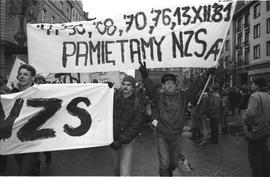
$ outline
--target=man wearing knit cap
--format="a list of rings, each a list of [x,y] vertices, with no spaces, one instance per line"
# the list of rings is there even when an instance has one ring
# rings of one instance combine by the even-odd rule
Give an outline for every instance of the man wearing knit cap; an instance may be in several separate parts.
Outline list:
[[[115,176],[130,176],[130,173],[132,161],[132,155],[133,151],[134,141],[140,130],[144,121],[144,117],[143,110],[140,104],[139,99],[135,92],[135,85],[136,81],[133,77],[128,75],[123,79],[120,91],[116,93],[114,100],[114,105],[113,126],[114,142],[110,146],[113,150],[112,149],[113,161],[113,171]]]

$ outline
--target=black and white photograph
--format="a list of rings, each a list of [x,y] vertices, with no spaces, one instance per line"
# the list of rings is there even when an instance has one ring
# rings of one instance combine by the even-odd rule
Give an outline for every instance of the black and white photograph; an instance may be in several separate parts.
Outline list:
[[[270,0],[104,0],[0,0],[0,176],[225,176],[270,177]]]

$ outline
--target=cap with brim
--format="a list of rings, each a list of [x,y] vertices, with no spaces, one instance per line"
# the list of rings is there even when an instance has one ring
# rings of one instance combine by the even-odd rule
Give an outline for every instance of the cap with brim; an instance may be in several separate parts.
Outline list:
[[[161,81],[163,83],[164,83],[169,80],[170,80],[176,83],[176,76],[173,74],[166,74],[162,76]]]

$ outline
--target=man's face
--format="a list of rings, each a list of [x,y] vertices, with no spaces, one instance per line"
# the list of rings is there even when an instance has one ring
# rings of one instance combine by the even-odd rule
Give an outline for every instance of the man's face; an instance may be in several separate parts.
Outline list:
[[[253,92],[257,90],[258,88],[258,87],[253,81],[252,87],[251,85],[251,89]]]
[[[171,80],[167,80],[163,85],[164,89],[166,93],[173,94],[175,92],[176,88],[176,83],[175,82]]]
[[[125,82],[122,82],[122,86],[121,87],[124,94],[131,94],[132,93],[134,89],[131,83],[127,81],[123,81]]]
[[[23,68],[18,72],[18,80],[21,86],[27,86],[32,84],[34,80],[34,76],[31,76],[31,72]]]

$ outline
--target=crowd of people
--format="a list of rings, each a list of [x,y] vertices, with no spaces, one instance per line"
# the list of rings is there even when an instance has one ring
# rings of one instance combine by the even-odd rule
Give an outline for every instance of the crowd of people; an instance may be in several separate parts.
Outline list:
[[[187,158],[183,156],[182,147],[183,138],[182,134],[185,127],[190,126],[191,135],[190,139],[196,141],[199,145],[204,146],[208,144],[219,144],[219,134],[227,135],[229,131],[228,128],[228,116],[238,115],[242,121],[242,134],[250,136],[245,136],[248,143],[248,156],[253,176],[270,176],[269,168],[270,164],[270,136],[267,132],[262,136],[257,136],[256,131],[262,128],[265,122],[270,122],[270,111],[269,107],[270,103],[269,89],[265,79],[261,78],[256,79],[251,87],[243,86],[240,88],[222,88],[218,83],[212,84],[203,90],[209,76],[215,74],[216,68],[211,68],[194,79],[189,88],[185,88],[177,87],[177,77],[170,73],[163,75],[161,79],[162,87],[156,88],[149,76],[148,71],[145,64],[140,63],[139,70],[142,78],[142,82],[137,82],[135,78],[128,75],[123,79],[119,90],[115,90],[113,108],[113,130],[114,140],[110,145],[112,152],[113,163],[112,166],[114,175],[119,176],[130,176],[134,143],[141,130],[146,124],[150,124],[154,128],[159,161],[159,172],[160,176],[173,176],[174,169],[178,168],[182,174],[189,174],[190,168]],[[40,84],[46,84],[45,78],[41,76],[37,76],[34,68],[30,65],[24,64],[19,68],[17,78],[19,82],[18,86],[10,90],[6,87],[6,83],[1,80],[1,94],[13,93],[22,91],[30,87],[35,83]],[[15,154],[15,158],[19,168],[17,175],[39,175],[41,153],[25,153],[23,154]],[[0,172],[5,173],[7,162],[7,156],[0,155]],[[50,165],[52,158],[51,152],[45,152],[46,164]],[[191,121],[191,125],[187,125],[187,115],[190,111]],[[108,83],[109,88],[113,87],[113,83]]]

